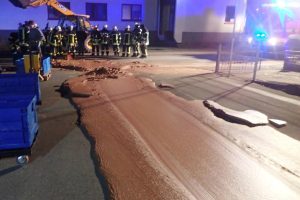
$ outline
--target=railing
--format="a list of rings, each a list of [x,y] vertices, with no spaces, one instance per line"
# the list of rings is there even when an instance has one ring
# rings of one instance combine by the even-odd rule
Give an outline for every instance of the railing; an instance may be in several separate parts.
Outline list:
[[[284,64],[284,68],[282,69],[287,70],[296,71],[300,71],[300,51],[287,50],[285,51]]]
[[[255,56],[255,51],[251,50],[245,51],[246,50],[236,49],[235,50],[232,56],[232,59],[230,59],[230,53],[229,49],[223,49],[219,45],[218,56],[217,54],[216,72],[227,73],[229,73],[229,71],[233,73],[238,73],[249,72],[253,71],[257,58]],[[260,67],[260,62],[258,64]]]

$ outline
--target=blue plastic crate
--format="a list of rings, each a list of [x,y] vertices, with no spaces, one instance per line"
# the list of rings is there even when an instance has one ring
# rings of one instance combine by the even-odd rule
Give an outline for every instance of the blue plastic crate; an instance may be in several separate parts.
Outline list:
[[[25,74],[24,60],[22,57],[21,59],[17,59],[15,62],[16,66],[16,73],[21,74]]]
[[[32,96],[36,95],[38,104],[39,103],[41,103],[41,96],[40,85],[38,75],[37,73],[32,73],[28,74],[0,74],[0,96],[11,95],[32,95]]]
[[[30,148],[35,140],[36,135],[38,130],[38,122],[36,104],[37,99],[35,95],[8,95],[6,96],[1,96],[0,99],[0,151],[12,150],[21,149],[26,149]]]
[[[51,72],[51,58],[49,57],[44,57],[42,60],[41,66],[42,66],[41,70],[42,74],[42,76],[46,76],[50,74]]]

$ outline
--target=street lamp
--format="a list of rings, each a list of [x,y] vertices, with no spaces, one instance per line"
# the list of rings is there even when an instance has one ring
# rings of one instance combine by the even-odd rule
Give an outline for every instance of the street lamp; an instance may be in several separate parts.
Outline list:
[[[229,65],[228,78],[231,74],[232,63],[233,57],[234,46],[235,40],[236,24],[236,10],[237,0],[235,0],[235,2],[233,8],[234,8],[231,14],[232,15],[230,19],[231,22],[233,19],[233,27],[232,36],[231,43],[230,54]],[[227,19],[227,14],[228,14],[226,9],[226,17]],[[225,20],[226,22],[226,19]]]
[[[252,81],[254,82],[256,80],[256,76],[258,65],[260,58],[260,50],[262,42],[265,42],[268,38],[268,36],[266,32],[262,30],[257,30],[254,34],[257,47],[256,50],[255,62],[254,67],[253,76]]]

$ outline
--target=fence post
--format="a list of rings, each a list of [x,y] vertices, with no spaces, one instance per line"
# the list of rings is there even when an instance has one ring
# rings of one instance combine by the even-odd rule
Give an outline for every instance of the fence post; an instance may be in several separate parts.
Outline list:
[[[260,51],[261,42],[260,41],[257,45],[256,53],[255,62],[253,76],[252,82],[254,82],[256,80],[256,76],[258,64],[260,59],[259,57]]]
[[[221,42],[218,46],[217,57],[216,64],[215,73],[219,73],[220,66],[221,56],[222,49],[222,45]]]

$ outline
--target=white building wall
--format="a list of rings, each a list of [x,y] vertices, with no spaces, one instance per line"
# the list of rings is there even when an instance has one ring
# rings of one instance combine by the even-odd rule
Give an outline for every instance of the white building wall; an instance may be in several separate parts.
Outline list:
[[[150,31],[156,31],[158,27],[157,26],[158,15],[159,15],[157,11],[158,7],[158,0],[145,0],[145,7],[144,22],[147,27]]]
[[[224,24],[226,11],[226,6],[236,6],[236,10],[237,24],[236,29],[238,33],[244,30],[245,19],[246,11],[246,6],[247,0],[177,0],[176,5],[175,30],[174,37],[177,43],[182,43],[182,38],[183,32],[207,33],[211,32],[216,33],[228,33],[232,32],[233,28],[233,24]]]
[[[15,7],[7,0],[0,0],[0,7],[1,10],[0,15],[0,30],[14,30],[18,28],[18,23],[23,22],[28,20],[32,20],[36,21],[41,28],[44,28],[47,22],[52,26],[58,25],[56,20],[48,20],[47,6],[46,5],[35,8],[30,8],[24,9]],[[108,21],[90,21],[94,25],[98,25],[102,26],[107,23],[111,27],[117,25],[121,29],[125,28],[128,24],[132,25],[135,23],[133,22],[122,21],[121,19],[122,9],[121,11],[122,4],[142,4],[142,19],[144,19],[144,13],[145,8],[144,4],[144,0],[79,0],[61,0],[66,2],[70,2],[70,6],[72,11],[78,14],[86,14],[86,10],[85,5],[87,3],[107,3],[107,15]]]

